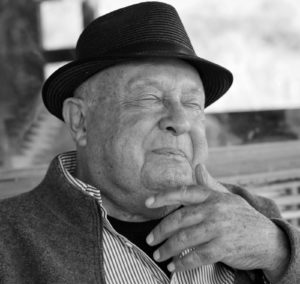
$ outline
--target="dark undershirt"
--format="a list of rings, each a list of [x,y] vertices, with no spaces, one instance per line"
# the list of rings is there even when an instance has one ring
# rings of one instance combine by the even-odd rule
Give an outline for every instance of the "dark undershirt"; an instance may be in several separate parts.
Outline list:
[[[167,270],[167,266],[171,260],[169,260],[162,262],[156,262],[153,257],[154,252],[161,244],[154,246],[149,246],[146,242],[146,238],[151,231],[162,219],[148,221],[144,222],[128,222],[119,220],[112,217],[108,215],[108,220],[116,231],[127,238],[130,241],[137,246],[149,256],[165,273],[169,278],[171,273]]]

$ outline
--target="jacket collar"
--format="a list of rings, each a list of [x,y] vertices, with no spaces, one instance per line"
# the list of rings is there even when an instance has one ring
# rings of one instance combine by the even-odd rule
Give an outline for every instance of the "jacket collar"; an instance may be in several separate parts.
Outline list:
[[[33,192],[38,200],[54,214],[56,214],[58,218],[67,223],[79,228],[79,229],[91,234],[95,229],[95,222],[100,221],[102,227],[101,209],[96,199],[78,188],[73,184],[69,182],[65,175],[61,164],[57,156],[53,160],[50,165],[45,177],[41,183]]]

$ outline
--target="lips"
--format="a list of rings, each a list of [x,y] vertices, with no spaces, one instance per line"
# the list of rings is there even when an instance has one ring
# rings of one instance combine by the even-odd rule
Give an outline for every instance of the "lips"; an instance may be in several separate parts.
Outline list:
[[[160,149],[156,149],[151,152],[154,152],[156,154],[170,156],[179,156],[185,158],[187,158],[185,153],[181,150],[180,149],[168,148],[158,148]]]

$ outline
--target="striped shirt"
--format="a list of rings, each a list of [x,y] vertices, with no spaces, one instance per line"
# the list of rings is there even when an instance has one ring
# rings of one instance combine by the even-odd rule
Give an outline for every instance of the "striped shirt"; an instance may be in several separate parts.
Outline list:
[[[164,272],[159,267],[148,255],[122,235],[116,232],[108,220],[106,211],[102,205],[101,194],[100,190],[81,181],[74,177],[76,166],[76,151],[59,154],[60,165],[68,181],[77,188],[87,193],[96,198],[101,208],[104,222],[103,240],[104,256],[104,267],[107,284],[140,284],[144,283],[149,284],[233,284],[235,277],[234,273],[221,264],[206,265],[193,269],[182,272],[174,272],[169,279]]]

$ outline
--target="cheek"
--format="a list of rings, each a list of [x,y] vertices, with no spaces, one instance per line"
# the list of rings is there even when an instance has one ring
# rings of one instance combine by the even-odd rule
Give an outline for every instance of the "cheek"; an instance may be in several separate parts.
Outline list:
[[[193,150],[193,167],[194,169],[196,165],[200,163],[205,163],[208,153],[208,148],[207,141],[206,137],[205,124],[204,120],[196,120],[193,125],[195,125],[194,126],[191,131],[191,138]]]
[[[129,169],[133,167],[136,169],[141,168],[144,161],[144,157],[147,140],[151,131],[151,122],[141,115],[129,115],[120,116],[120,119],[113,130],[109,129],[109,134],[105,139],[105,151],[109,156],[112,155],[116,161],[116,166],[120,165],[120,167],[126,167]]]
[[[95,109],[91,114],[89,118],[87,129],[87,151],[89,152],[91,160],[98,166],[109,168],[111,167],[111,162],[108,163],[109,160],[108,157],[113,154],[113,142],[118,131],[120,118],[119,111],[116,107],[113,112],[108,104],[103,107],[99,107],[99,109]]]
[[[105,144],[103,156],[107,174],[114,183],[120,186],[128,188],[141,188],[141,174],[145,158],[145,150],[144,145],[147,138],[148,129],[145,124],[138,123],[140,120],[135,121],[131,119],[129,120],[123,121],[115,131],[111,131],[109,136],[105,138]]]
[[[153,130],[157,126],[156,115],[151,115],[147,112],[142,112],[140,111],[136,113],[124,113],[121,117],[121,123],[119,129],[120,134],[119,135],[126,145],[131,149],[134,145],[143,149],[147,146],[144,144],[151,139],[151,134]]]

